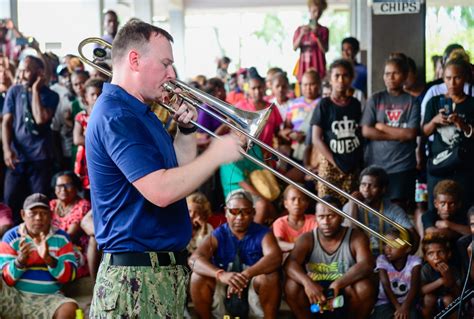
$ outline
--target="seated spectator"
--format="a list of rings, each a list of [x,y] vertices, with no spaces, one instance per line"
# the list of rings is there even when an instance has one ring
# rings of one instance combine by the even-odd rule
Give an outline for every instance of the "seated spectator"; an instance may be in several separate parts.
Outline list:
[[[193,193],[186,198],[187,203],[190,217],[192,222],[192,236],[191,240],[188,245],[187,248],[190,253],[193,253],[206,236],[214,230],[212,226],[207,222],[208,218],[212,215],[211,207],[210,203],[204,194],[200,193]]]
[[[49,202],[52,213],[51,224],[55,227],[64,231],[68,234],[73,244],[77,246],[76,254],[78,267],[77,276],[79,278],[89,274],[89,269],[87,263],[87,252],[89,241],[89,237],[82,230],[80,225],[83,218],[92,207],[89,201],[80,197],[78,193],[81,189],[81,183],[79,178],[72,172],[68,171],[64,171],[55,175],[53,182],[57,199],[53,199]]]
[[[280,249],[271,230],[252,221],[255,213],[251,195],[243,190],[236,190],[228,195],[226,199],[226,211],[227,223],[218,228],[199,245],[197,249],[190,258],[190,266],[193,272],[191,276],[191,297],[199,318],[211,318],[211,311],[213,317],[221,318],[226,312],[224,305],[224,299],[228,300],[233,294],[244,303],[248,303],[250,316],[270,318],[276,318],[281,295],[280,286],[280,277],[278,271],[282,258]],[[233,267],[243,263],[243,267],[237,270]]]
[[[461,291],[461,276],[459,270],[450,264],[450,260],[452,252],[448,241],[443,237],[427,235],[422,242],[422,247],[424,258],[427,263],[423,265],[421,272],[421,288],[423,305],[422,310],[423,318],[430,319],[437,313],[449,305],[454,299],[458,297]]]
[[[12,212],[10,208],[6,205],[2,203],[0,203],[0,237],[2,237],[6,231],[13,227],[14,224],[12,216]]]
[[[264,80],[257,74],[250,78],[249,83],[248,98],[237,103],[235,106],[241,109],[249,111],[258,111],[266,109],[270,106],[270,103],[264,101]],[[277,136],[278,131],[283,121],[279,111],[277,108],[273,108],[264,128],[259,136],[259,139],[266,144],[273,147],[273,140],[275,136]]]
[[[285,264],[285,271],[287,278],[285,285],[286,300],[297,319],[311,318],[310,305],[315,304],[322,306],[328,302],[327,293],[328,289],[334,289],[334,296],[344,295],[344,307],[333,312],[324,313],[322,318],[367,318],[371,312],[375,301],[375,287],[370,278],[374,265],[374,260],[370,252],[368,238],[362,231],[342,226],[344,218],[323,205],[319,203],[316,209],[316,219],[318,227],[302,235],[298,239]],[[339,208],[341,203],[333,196],[323,196],[324,200]]]
[[[308,197],[294,186],[288,185],[283,193],[283,204],[288,212],[288,215],[283,216],[275,220],[272,226],[273,232],[278,241],[278,243],[282,252],[287,253],[293,249],[295,241],[300,235],[313,229],[317,225],[316,220],[314,215],[305,214],[306,210],[308,209],[309,203]]]
[[[422,217],[423,226],[426,234],[435,233],[440,236],[444,236],[453,243],[462,236],[470,234],[470,230],[465,215],[462,210],[462,190],[459,184],[452,180],[442,180],[434,187],[434,205],[435,209],[427,211]]]
[[[285,72],[278,72],[272,76],[271,85],[272,94],[273,98],[268,101],[275,104],[279,111],[282,119],[285,119],[290,105],[291,105],[291,101],[288,97],[289,85],[289,81]]]
[[[421,278],[420,279],[422,261],[420,257],[409,254],[409,247],[394,248],[384,243],[384,254],[378,256],[376,263],[376,271],[378,271],[380,281],[378,298],[371,319],[403,318],[410,319],[420,318],[416,308],[416,304],[420,288]],[[400,237],[400,233],[396,228],[392,228],[385,236],[389,239],[394,240]]]
[[[77,308],[77,304],[75,300],[67,298],[60,293],[61,286],[75,278],[76,268],[76,262],[73,251],[73,247],[66,232],[57,229],[51,225],[51,215],[48,198],[44,194],[35,193],[25,199],[21,213],[24,223],[9,230],[4,236],[0,246],[0,267],[2,271],[2,279],[0,279],[0,316],[4,318],[75,318],[75,312]]]
[[[359,178],[359,191],[352,194],[355,197],[367,205],[408,230],[412,239],[412,253],[416,252],[419,241],[419,237],[412,222],[402,208],[393,203],[389,200],[384,198],[389,182],[387,173],[382,168],[375,166],[369,166],[362,171]],[[368,212],[362,207],[358,206],[355,202],[350,201],[344,206],[343,211],[349,214],[360,222],[381,233],[386,233],[393,226],[387,222],[384,222],[377,216]],[[383,248],[382,241],[377,237],[370,235],[370,245],[372,253],[375,258],[383,253]]]
[[[90,185],[87,168],[85,145],[85,134],[90,115],[97,99],[102,92],[103,81],[98,79],[88,79],[85,84],[85,109],[77,114],[74,120],[74,124],[73,137],[74,143],[77,147],[77,151],[75,161],[74,171],[80,178],[82,182],[82,187],[85,192],[85,197],[89,199],[90,197],[89,191]]]
[[[319,154],[318,175],[324,179],[339,188],[347,192],[354,191],[358,172],[362,163],[362,148],[359,124],[361,117],[361,106],[359,101],[347,95],[348,89],[354,76],[354,71],[351,62],[341,59],[332,63],[330,67],[330,75],[332,88],[331,97],[323,98],[313,113],[311,121],[313,139],[313,143]],[[347,200],[322,183],[317,183],[317,192],[320,197],[330,194],[338,197],[342,203]]]

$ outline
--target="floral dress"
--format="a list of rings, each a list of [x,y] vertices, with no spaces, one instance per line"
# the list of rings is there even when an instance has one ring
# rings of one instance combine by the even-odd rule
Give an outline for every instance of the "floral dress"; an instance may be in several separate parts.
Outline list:
[[[52,225],[67,232],[72,225],[76,223],[80,223],[83,218],[91,208],[91,205],[89,201],[85,199],[79,198],[69,211],[64,216],[60,216],[57,210],[58,200],[54,199],[50,201],[50,208],[52,212]],[[78,263],[78,267],[77,278],[88,276],[89,272],[87,262],[87,250],[89,238],[86,234],[82,234],[76,242],[74,242],[76,256]]]

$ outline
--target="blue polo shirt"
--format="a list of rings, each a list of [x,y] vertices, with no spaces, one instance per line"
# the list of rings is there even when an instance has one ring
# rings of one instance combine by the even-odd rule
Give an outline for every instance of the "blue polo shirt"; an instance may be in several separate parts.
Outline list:
[[[192,232],[186,201],[182,199],[162,209],[146,200],[131,183],[148,174],[161,169],[169,169],[178,166],[172,139],[159,120],[149,107],[116,85],[105,83],[102,93],[96,102],[88,124],[86,139],[86,154],[90,181],[95,233],[99,248],[109,253],[124,252],[169,251],[179,251],[185,248],[190,240]]]
[[[53,150],[52,133],[50,127],[52,118],[49,122],[37,126],[37,130],[39,134],[34,134],[29,131],[25,123],[25,110],[27,106],[26,98],[32,108],[32,93],[27,91],[23,85],[17,84],[8,89],[3,108],[3,114],[10,113],[13,115],[12,129],[13,129],[12,143],[11,147],[17,155],[20,162],[25,162],[45,160],[53,158]],[[59,95],[44,85],[40,90],[39,95],[42,106],[49,109],[54,113],[59,103]]]

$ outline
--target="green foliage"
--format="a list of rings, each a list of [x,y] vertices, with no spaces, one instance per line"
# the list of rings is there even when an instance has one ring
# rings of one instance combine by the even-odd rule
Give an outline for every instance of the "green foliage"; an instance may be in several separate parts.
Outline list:
[[[284,26],[282,22],[278,16],[274,14],[266,14],[264,20],[263,26],[262,26],[261,30],[256,31],[253,33],[258,39],[262,39],[267,45],[273,42],[282,50],[282,44],[286,37],[284,30]]]
[[[474,57],[474,7],[464,7],[456,6],[454,7],[428,7],[427,11],[426,28],[426,78],[428,82],[434,78],[434,71],[431,61],[431,57],[435,55],[442,55],[446,46],[452,43],[458,43],[462,45],[471,56],[471,64]]]

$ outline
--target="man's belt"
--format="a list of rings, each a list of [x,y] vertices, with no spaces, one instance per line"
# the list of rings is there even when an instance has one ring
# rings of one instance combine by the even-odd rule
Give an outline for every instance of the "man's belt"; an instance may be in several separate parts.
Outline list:
[[[156,254],[158,261],[158,266],[166,266],[173,265],[173,261],[171,256],[174,256],[175,265],[187,265],[187,258],[188,254],[187,250],[184,250],[180,252],[137,252],[115,253],[110,254],[110,265],[123,266],[152,266],[151,258],[151,254]]]

